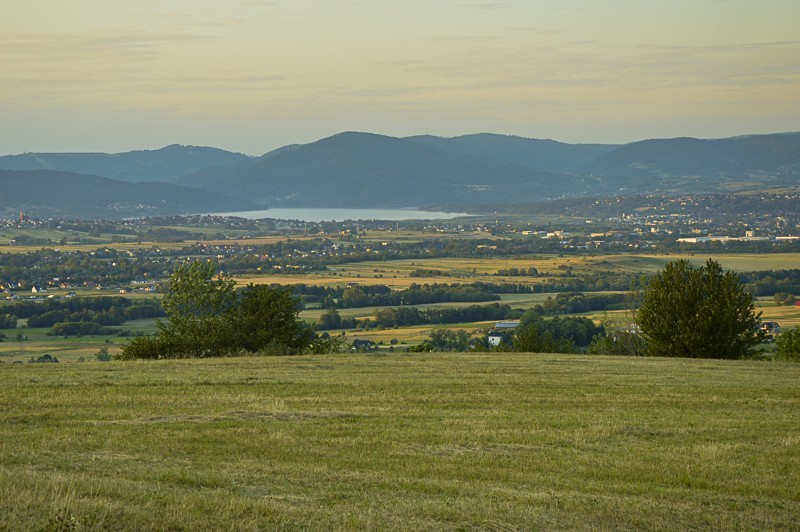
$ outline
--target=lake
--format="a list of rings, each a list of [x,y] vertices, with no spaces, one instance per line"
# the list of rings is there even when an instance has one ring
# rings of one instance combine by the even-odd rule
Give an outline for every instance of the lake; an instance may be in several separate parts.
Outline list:
[[[425,211],[413,209],[353,209],[331,208],[274,208],[266,210],[248,211],[216,213],[212,215],[238,217],[249,219],[259,219],[268,218],[288,220],[297,220],[311,222],[357,220],[388,220],[392,221],[409,220],[444,219],[450,219],[469,215],[462,213],[450,213],[431,211]]]

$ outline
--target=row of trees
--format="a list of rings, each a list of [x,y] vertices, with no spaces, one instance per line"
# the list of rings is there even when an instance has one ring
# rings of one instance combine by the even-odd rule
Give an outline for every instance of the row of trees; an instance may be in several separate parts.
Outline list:
[[[441,284],[437,283],[420,285],[415,283],[403,290],[393,290],[386,285],[364,286],[357,286],[345,288],[325,287],[327,293],[318,299],[319,304],[325,308],[360,308],[372,306],[413,305],[448,302],[476,302],[495,301],[501,298],[487,290],[467,284]],[[306,295],[303,301],[311,301]]]
[[[744,283],[746,290],[756,296],[770,296],[781,292],[786,293],[800,294],[800,269],[790,269],[786,270],[778,270],[764,271],[744,272],[739,275],[741,282]]]
[[[633,309],[640,303],[639,298],[636,294],[628,293],[608,293],[594,294],[572,293],[563,293],[547,299],[543,304],[533,306],[531,311],[540,315],[547,315],[581,313],[596,311],[607,311]]]
[[[538,269],[534,267],[524,268],[518,268],[514,267],[516,268],[500,269],[494,274],[497,276],[523,276],[538,277],[539,275]]]
[[[373,319],[358,320],[353,318],[342,318],[335,309],[329,309],[320,317],[315,326],[317,330],[323,330],[357,328],[370,328],[381,327],[385,328],[417,325],[458,323],[507,319],[512,311],[509,305],[494,303],[487,305],[471,305],[466,307],[421,309],[413,307],[403,307],[379,309],[374,312]]]
[[[55,312],[62,312],[68,315],[86,312],[97,314],[107,313],[113,315],[122,320],[165,316],[161,303],[156,299],[131,299],[120,296],[111,296],[107,297],[78,297],[70,299],[49,299],[40,302],[18,301],[5,304],[2,309],[9,314],[21,318],[37,318]],[[37,326],[51,326],[51,324]]]

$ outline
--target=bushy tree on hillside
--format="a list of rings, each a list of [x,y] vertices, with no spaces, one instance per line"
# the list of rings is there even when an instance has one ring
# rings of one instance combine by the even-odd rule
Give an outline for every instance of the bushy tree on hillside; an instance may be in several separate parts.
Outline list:
[[[187,356],[200,356],[205,353],[214,353],[233,345],[235,333],[230,326],[231,317],[230,313],[237,303],[237,297],[234,281],[228,277],[216,274],[217,264],[210,262],[193,262],[179,265],[171,275],[168,290],[163,300],[163,305],[168,318],[167,322],[157,322],[161,337],[171,344],[181,344],[187,352]]]
[[[647,345],[647,353],[656,356],[690,357],[695,358],[740,358],[752,354],[754,346],[762,340],[763,334],[758,329],[760,313],[755,313],[753,297],[745,291],[737,275],[732,272],[723,272],[719,263],[709,259],[704,266],[696,268],[686,259],[671,262],[649,282],[645,290],[643,303],[638,313],[637,321]]]
[[[165,322],[158,322],[159,336],[135,338],[123,350],[121,358],[188,358],[222,356],[243,352],[254,353],[268,351],[272,354],[289,354],[298,353],[311,346],[314,335],[306,325],[297,319],[298,312],[297,303],[289,289],[251,284],[240,290],[236,290],[234,281],[225,275],[216,275],[217,265],[213,263],[194,262],[181,265],[173,272],[163,304],[169,320]]]
[[[298,305],[289,288],[280,288],[264,285],[256,285],[250,284],[240,292],[237,304],[229,312],[230,327],[236,334],[235,344],[238,348],[251,352],[256,352],[267,347],[276,350],[284,349],[291,353],[300,352],[308,346],[314,338],[311,329],[298,319]]]

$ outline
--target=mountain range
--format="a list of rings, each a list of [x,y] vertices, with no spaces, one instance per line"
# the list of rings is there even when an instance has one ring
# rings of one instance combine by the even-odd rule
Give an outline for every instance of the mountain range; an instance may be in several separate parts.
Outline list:
[[[493,134],[478,134],[447,138],[426,135],[401,138],[367,133],[345,132],[307,144],[285,146],[256,158],[213,148],[172,145],[159,150],[118,153],[30,153],[0,157],[0,184],[6,192],[0,195],[0,212],[26,206],[30,210],[89,212],[96,216],[118,214],[121,205],[126,205],[126,216],[138,211],[163,213],[216,212],[271,207],[404,207],[517,203],[580,196],[611,196],[629,193],[683,193],[746,190],[800,185],[800,133],[757,135],[719,139],[680,138],[647,140],[621,145],[599,144],[567,144],[554,141]]]
[[[15,214],[21,211],[38,217],[58,215],[79,218],[119,218],[155,215],[165,215],[204,212],[222,212],[258,208],[254,203],[230,198],[211,192],[183,187],[167,183],[129,183],[102,177],[50,170],[32,170],[24,171],[0,169],[0,213]]]
[[[215,148],[189,146],[171,145],[158,150],[140,150],[115,154],[97,153],[29,153],[0,157],[0,169],[15,170],[55,170],[81,174],[101,176],[117,180],[131,182],[166,182],[185,174],[211,166],[223,166],[246,160],[248,156]]]

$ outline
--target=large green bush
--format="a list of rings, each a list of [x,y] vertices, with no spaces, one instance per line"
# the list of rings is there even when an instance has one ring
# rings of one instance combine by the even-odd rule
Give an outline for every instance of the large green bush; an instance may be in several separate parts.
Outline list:
[[[800,361],[800,327],[785,331],[777,337],[776,342],[777,354],[780,359],[798,361]]]
[[[252,284],[238,291],[232,278],[217,273],[217,264],[194,262],[179,266],[173,273],[163,305],[169,320],[157,323],[160,334],[156,337],[143,337],[132,340],[123,350],[121,359],[196,358],[260,353],[279,354],[292,354],[301,352],[310,346],[314,336],[308,327],[298,319],[297,302],[288,289]]]
[[[688,260],[680,260],[668,263],[663,270],[650,281],[645,290],[643,303],[637,315],[637,320],[647,345],[647,353],[651,355],[702,358],[740,358],[750,356],[754,348],[764,337],[758,329],[760,313],[755,313],[753,296],[745,291],[737,275],[732,272],[723,272],[719,263],[709,259],[703,267],[695,268]]]

